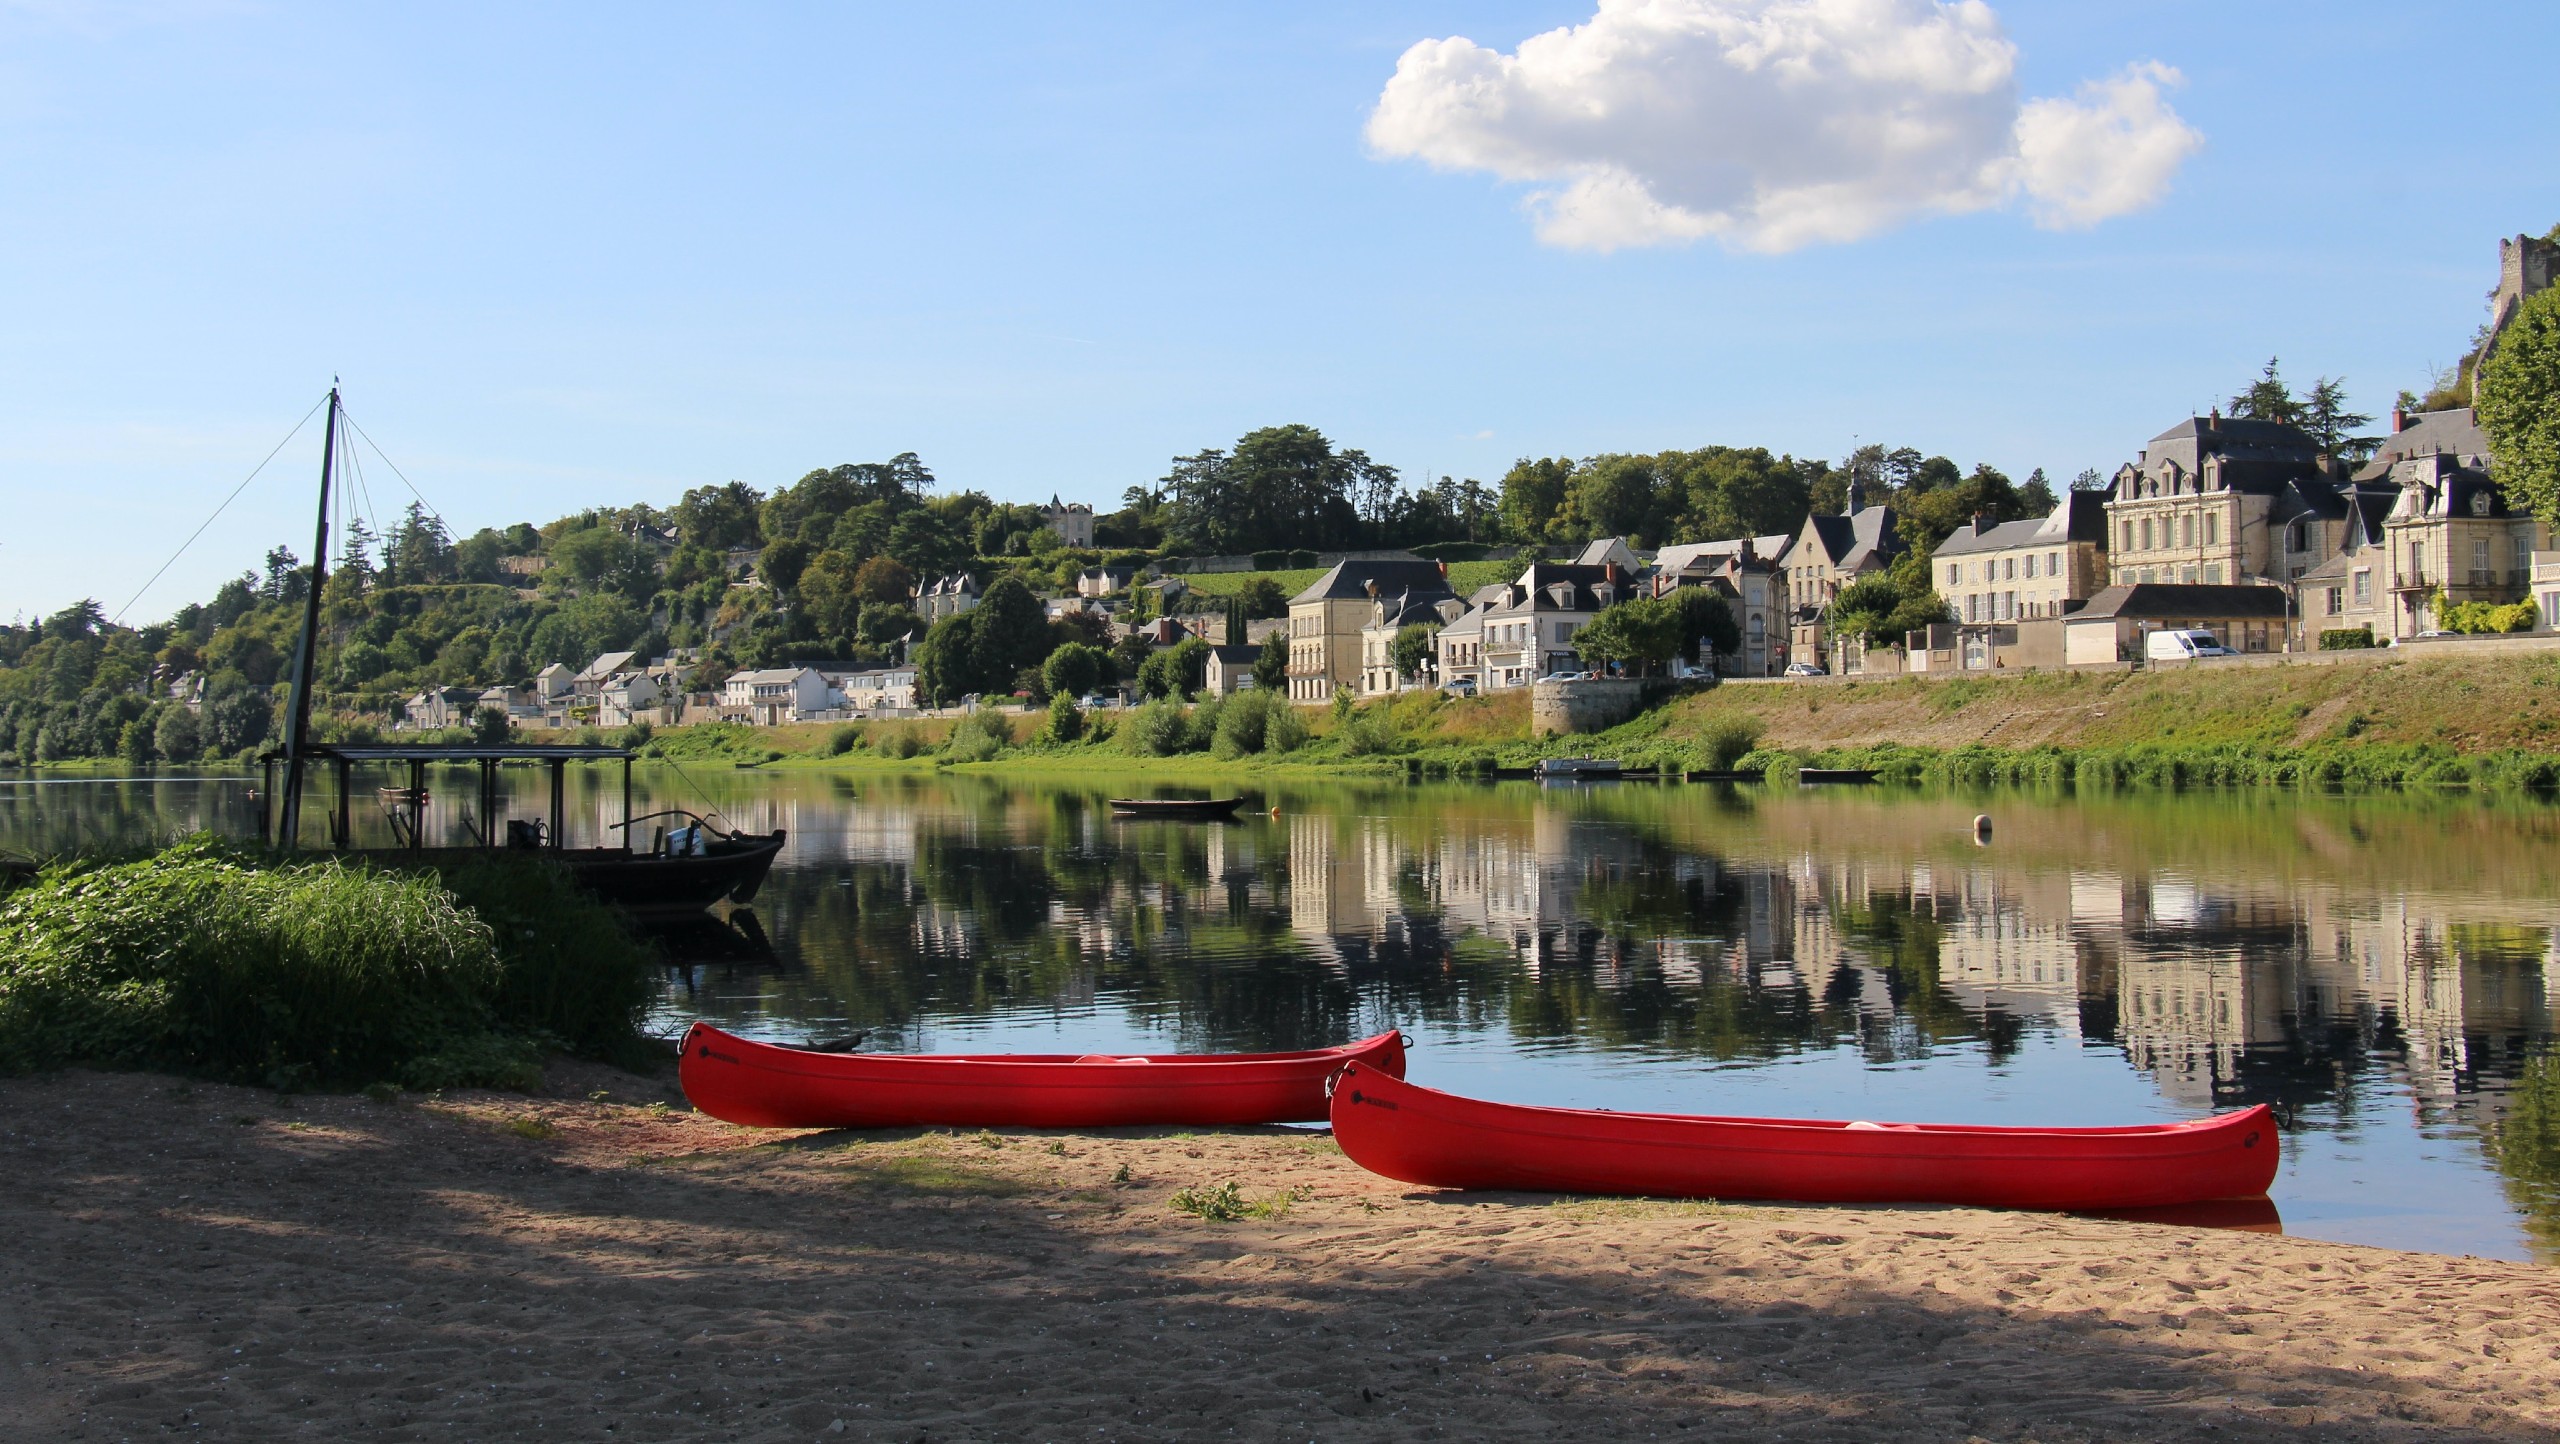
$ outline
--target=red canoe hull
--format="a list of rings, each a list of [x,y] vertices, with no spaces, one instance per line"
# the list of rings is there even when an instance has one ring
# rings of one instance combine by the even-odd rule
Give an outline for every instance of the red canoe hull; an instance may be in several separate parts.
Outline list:
[[[1616,1195],[1854,1203],[1933,1203],[2040,1210],[2130,1209],[2262,1196],[2275,1176],[2280,1150],[2273,1115],[2263,1106],[2193,1122],[2103,1129],[2043,1129],[1925,1125],[1851,1126],[1846,1123],[1586,1111],[1490,1103],[1423,1088],[1376,1069],[1345,1067],[1332,1090],[1331,1117],[1337,1142],[1354,1162],[1385,1177],[1427,1186]]]
[[[1259,1055],[1171,1055],[1079,1058],[1069,1055],[915,1055],[822,1053],[758,1043],[697,1022],[685,1037],[679,1078],[689,1100],[705,1114],[739,1125],[778,1127],[854,1127],[943,1126],[1069,1128],[1159,1125],[1242,1125],[1323,1120],[1326,1114],[1325,1082],[1346,1065],[1358,1064],[1367,1076],[1402,1076],[1405,1039],[1395,1031],[1331,1050]]]

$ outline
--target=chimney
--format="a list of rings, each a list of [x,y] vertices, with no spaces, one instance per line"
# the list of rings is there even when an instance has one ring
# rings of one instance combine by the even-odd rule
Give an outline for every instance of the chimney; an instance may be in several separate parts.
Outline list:
[[[1972,518],[1972,526],[1974,533],[1978,536],[1989,530],[1993,524],[1987,512],[1976,512]]]
[[[2408,413],[2402,408],[2395,406],[2391,414],[2391,433],[2397,435],[2405,429],[2408,423]]]

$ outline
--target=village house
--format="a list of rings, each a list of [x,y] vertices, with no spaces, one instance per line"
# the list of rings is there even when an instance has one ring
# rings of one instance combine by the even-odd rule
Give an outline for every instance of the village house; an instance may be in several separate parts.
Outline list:
[[[802,665],[735,672],[728,678],[721,693],[720,710],[721,719],[767,727],[800,721],[825,711],[830,703],[825,678],[816,670]]]
[[[1736,619],[1741,648],[1735,653],[1719,657],[1719,671],[1729,676],[1760,677],[1775,676],[1784,664],[1787,615],[1783,560],[1794,539],[1783,534],[1663,547],[1657,555],[1649,586],[1655,596],[1667,596],[1682,586],[1701,586],[1725,598]]]
[[[891,667],[866,669],[833,675],[828,678],[833,701],[847,712],[862,715],[915,710],[917,669],[909,664]]]
[[[1782,565],[1789,623],[1785,654],[1772,659],[1781,669],[1792,659],[1821,663],[1827,655],[1829,608],[1841,591],[1864,576],[1883,571],[1905,550],[1892,509],[1881,505],[1859,508],[1853,487],[1848,514],[1811,514],[1786,549]]]
[[[2332,557],[2302,574],[2293,583],[2298,621],[2295,629],[2301,642],[2316,649],[2320,633],[2362,631],[2376,639],[2388,637],[2397,606],[2391,585],[2391,556],[2384,525],[2396,501],[2356,495],[2349,497]]]
[[[2004,623],[2062,617],[2107,585],[2106,549],[2107,519],[2104,495],[2075,489],[2065,494],[2048,516],[1996,524],[1979,517],[1952,532],[1932,553],[1933,585],[1961,625]]]
[[[1573,637],[1602,609],[1641,593],[1636,577],[1613,562],[1596,565],[1538,563],[1529,567],[1482,611],[1484,686],[1489,691],[1528,685],[1551,672],[1584,670],[1584,664],[1572,647]]]
[[[598,695],[595,722],[600,727],[623,727],[644,719],[654,722],[666,720],[657,715],[660,701],[667,695],[656,676],[646,671],[626,671],[609,678]]]
[[[1078,597],[1094,599],[1109,597],[1127,588],[1136,575],[1134,569],[1123,566],[1097,566],[1085,568],[1078,572],[1075,583],[1075,592]]]
[[[1443,583],[1421,595],[1409,590],[1390,596],[1381,589],[1373,596],[1372,615],[1362,629],[1360,642],[1362,663],[1359,691],[1364,696],[1388,695],[1401,690],[1407,680],[1395,663],[1394,648],[1397,635],[1410,625],[1440,629],[1458,616],[1463,607]],[[1422,682],[1428,686],[1437,648],[1422,660]]]
[[[1435,671],[1440,684],[1445,688],[1464,682],[1479,691],[1486,689],[1483,653],[1485,609],[1506,593],[1509,583],[1495,583],[1479,588],[1464,601],[1457,615],[1435,635]]]
[[[624,672],[633,670],[633,660],[637,655],[635,651],[624,650],[599,654],[588,666],[575,674],[571,681],[571,690],[579,702],[588,705],[595,703],[608,683]]]
[[[2113,584],[2168,583],[2212,585],[2298,578],[2334,554],[2341,542],[2351,492],[2356,490],[2307,433],[2283,423],[2222,417],[2218,412],[2188,419],[2155,437],[2134,461],[2118,469],[2109,503],[2109,579]]]
[[[915,591],[915,610],[928,626],[947,617],[956,616],[975,607],[982,591],[973,576],[963,571],[921,584]]]
[[[460,686],[423,689],[404,703],[399,727],[410,730],[440,730],[468,725],[479,700],[479,690]]]
[[[539,723],[545,715],[541,700],[532,689],[500,685],[487,688],[479,694],[478,705],[479,710],[495,709],[505,713],[512,722],[519,724]]]
[[[1221,697],[1252,689],[1256,685],[1252,671],[1264,651],[1263,646],[1248,643],[1212,644],[1207,661],[1203,687],[1208,695]]]
[[[1289,697],[1296,704],[1329,702],[1337,688],[1359,691],[1363,681],[1362,633],[1375,617],[1375,595],[1390,594],[1434,600],[1451,596],[1443,567],[1428,561],[1345,559],[1291,600],[1289,618]]]

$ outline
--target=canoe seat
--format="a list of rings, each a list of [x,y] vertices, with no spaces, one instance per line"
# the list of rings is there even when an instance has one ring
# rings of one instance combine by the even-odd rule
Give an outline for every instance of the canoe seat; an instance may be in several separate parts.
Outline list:
[[[1148,1058],[1141,1056],[1126,1057],[1109,1055],[1084,1055],[1073,1060],[1079,1064],[1145,1064],[1151,1062]]]

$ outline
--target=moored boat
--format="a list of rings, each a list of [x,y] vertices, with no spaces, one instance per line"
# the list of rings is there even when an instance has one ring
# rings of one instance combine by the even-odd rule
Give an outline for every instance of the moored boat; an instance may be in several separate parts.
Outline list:
[[[1862,785],[1876,783],[1879,773],[1874,769],[1850,768],[1801,768],[1798,773],[1799,783],[1806,785]]]
[[[1593,1194],[1850,1203],[1928,1203],[2065,1211],[2136,1209],[2263,1196],[2277,1171],[2280,1149],[2274,1117],[2264,1105],[2196,1121],[2109,1128],[2029,1128],[1711,1117],[1534,1107],[1476,1100],[1414,1085],[1378,1069],[1346,1066],[1333,1084],[1330,1114],[1337,1142],[1354,1162],[1385,1177],[1426,1186]]]
[[[1056,1128],[1168,1125],[1226,1126],[1323,1120],[1327,1080],[1349,1065],[1367,1077],[1401,1077],[1406,1040],[1397,1031],[1329,1049],[1273,1054],[1185,1055],[948,1055],[828,1053],[756,1042],[697,1021],[684,1038],[679,1082],[697,1109],[735,1125],[780,1127],[998,1126]]]
[[[1114,798],[1108,801],[1114,813],[1137,817],[1196,818],[1230,818],[1240,807],[1244,799],[1239,796],[1221,799],[1157,798],[1152,799]]]
[[[1583,757],[1542,759],[1535,766],[1535,775],[1543,780],[1574,781],[1619,779],[1625,771],[1621,760]]]

